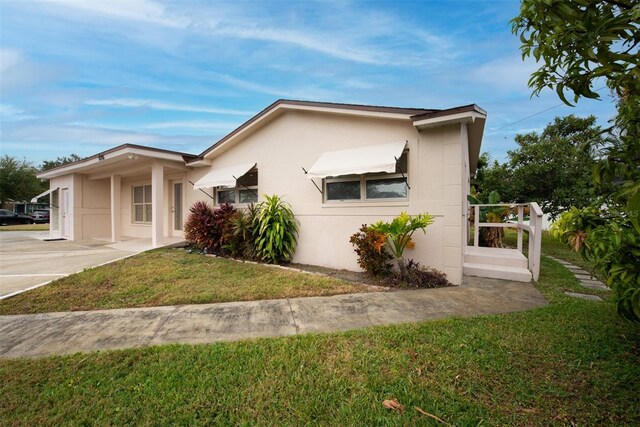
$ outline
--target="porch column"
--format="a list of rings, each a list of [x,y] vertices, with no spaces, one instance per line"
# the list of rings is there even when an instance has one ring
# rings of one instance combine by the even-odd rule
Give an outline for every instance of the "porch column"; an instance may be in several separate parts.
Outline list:
[[[120,175],[111,175],[110,179],[111,185],[111,238],[112,242],[117,242],[121,240],[121,220],[122,216],[121,207],[121,179]]]
[[[163,197],[164,193],[164,185],[163,166],[155,161],[152,166],[151,174],[152,196],[152,243],[153,247],[157,247],[162,244],[164,231],[164,201]]]

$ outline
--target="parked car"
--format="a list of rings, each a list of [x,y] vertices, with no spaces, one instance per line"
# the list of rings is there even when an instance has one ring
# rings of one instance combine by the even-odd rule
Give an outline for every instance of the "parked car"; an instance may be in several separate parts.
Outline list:
[[[5,225],[27,224],[31,224],[35,223],[34,218],[25,215],[21,215],[10,210],[0,209],[0,225],[4,226]]]
[[[46,210],[35,210],[31,215],[35,222],[40,223],[48,223],[50,218],[50,212]]]

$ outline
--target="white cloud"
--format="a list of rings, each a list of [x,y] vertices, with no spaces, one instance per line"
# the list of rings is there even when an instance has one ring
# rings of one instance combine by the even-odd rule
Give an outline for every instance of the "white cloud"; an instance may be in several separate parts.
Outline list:
[[[474,68],[470,74],[471,80],[478,84],[488,85],[492,88],[507,92],[531,92],[527,84],[532,72],[538,68],[535,62],[529,60],[523,61],[520,55],[516,55],[497,59],[480,65]]]
[[[66,7],[93,14],[108,16],[121,19],[130,20],[159,25],[178,28],[183,28],[189,25],[190,20],[182,17],[168,15],[165,11],[164,6],[156,2],[147,0],[97,0],[93,1],[83,0],[47,0],[47,2],[60,6]]]
[[[12,49],[8,49],[4,48],[0,50],[0,72],[4,73],[4,72],[18,64],[22,62],[23,58],[19,51]]]
[[[27,120],[35,118],[35,116],[25,113],[25,111],[12,105],[8,104],[0,103],[0,118],[3,122]]]
[[[95,99],[85,101],[86,105],[132,108],[148,108],[157,110],[174,111],[197,112],[228,115],[235,115],[246,116],[254,114],[250,111],[230,109],[205,107],[192,105],[178,104],[160,101],[146,99],[124,98],[116,98],[114,99],[105,99],[101,100]]]
[[[236,122],[223,122],[201,121],[169,121],[167,122],[152,123],[141,126],[147,129],[183,129],[187,130],[190,129],[202,131],[215,131],[217,132],[222,131],[227,132],[239,126],[240,123]]]

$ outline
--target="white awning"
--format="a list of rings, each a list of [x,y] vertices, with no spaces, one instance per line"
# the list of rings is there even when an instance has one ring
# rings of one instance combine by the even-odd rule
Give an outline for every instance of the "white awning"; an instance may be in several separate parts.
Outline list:
[[[307,174],[307,178],[325,178],[331,176],[337,176],[381,172],[394,173],[396,169],[396,159],[400,159],[406,145],[406,141],[400,141],[342,150],[332,151],[323,153],[320,157],[309,170]]]
[[[194,183],[194,190],[205,188],[209,188],[222,186],[227,187],[236,187],[236,179],[241,177],[251,170],[257,163],[252,163],[250,164],[245,164],[222,168],[214,168],[206,174],[200,179]]]
[[[38,195],[31,199],[31,203],[37,203],[38,199],[39,199],[45,196],[58,189],[58,187],[54,188],[51,188],[48,190]]]

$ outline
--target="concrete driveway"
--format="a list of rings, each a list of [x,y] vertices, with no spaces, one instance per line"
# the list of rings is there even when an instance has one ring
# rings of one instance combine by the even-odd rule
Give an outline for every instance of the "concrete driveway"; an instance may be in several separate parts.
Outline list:
[[[125,257],[150,248],[143,245],[113,245],[109,242],[95,240],[74,242],[66,241],[43,241],[49,236],[49,232],[13,231],[1,231],[0,236],[0,298],[34,287],[47,283],[58,278]]]

